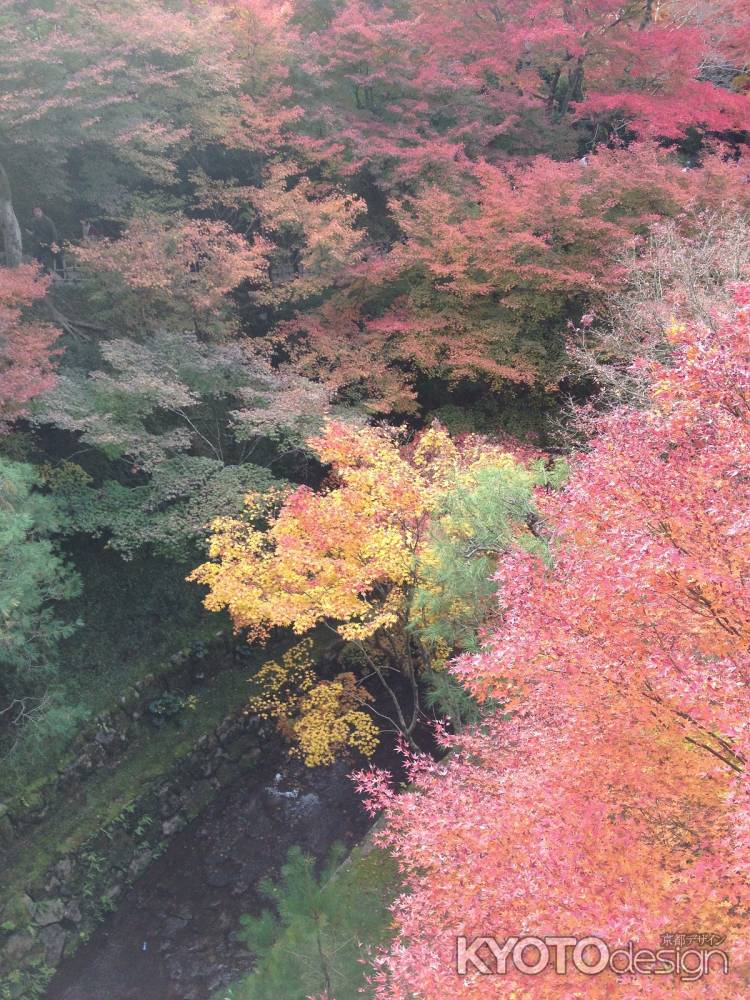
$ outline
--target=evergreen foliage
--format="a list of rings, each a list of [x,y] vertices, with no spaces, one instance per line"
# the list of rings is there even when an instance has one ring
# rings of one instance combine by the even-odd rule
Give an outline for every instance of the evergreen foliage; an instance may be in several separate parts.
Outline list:
[[[395,864],[385,853],[375,850],[365,854],[357,852],[351,860],[343,863],[344,849],[334,849],[318,875],[315,860],[293,847],[277,881],[266,880],[260,888],[274,906],[259,917],[245,917],[241,936],[256,957],[256,970],[243,982],[224,995],[223,1000],[303,1000],[313,996],[324,996],[344,1000],[354,1000],[367,995],[368,958],[390,938],[390,916],[388,908],[398,884]]]
[[[46,684],[54,679],[58,665],[58,649],[60,641],[71,634],[76,624],[60,618],[60,603],[75,596],[79,584],[75,573],[67,566],[57,550],[53,537],[59,529],[59,516],[55,503],[39,491],[39,478],[31,466],[0,458],[0,691],[2,695],[0,711],[21,722],[43,693]]]

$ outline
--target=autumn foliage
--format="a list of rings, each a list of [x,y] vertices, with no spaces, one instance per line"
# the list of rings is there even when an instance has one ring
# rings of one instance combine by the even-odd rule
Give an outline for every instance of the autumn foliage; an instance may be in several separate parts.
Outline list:
[[[320,680],[317,676],[311,654],[313,642],[306,638],[285,652],[279,661],[274,660],[264,663],[252,681],[257,689],[248,702],[248,710],[265,719],[275,719],[279,730],[290,743],[292,755],[302,758],[309,768],[332,763],[348,749],[355,749],[367,757],[371,756],[379,742],[379,728],[363,708],[373,699],[370,693],[360,685],[352,672],[342,672],[331,680]]]
[[[285,499],[277,516],[272,516],[268,532],[255,526],[266,502],[256,497],[248,497],[248,519],[216,521],[210,549],[212,560],[194,574],[212,589],[206,605],[215,610],[228,606],[236,625],[262,636],[271,625],[290,625],[301,635],[326,618],[338,623],[343,638],[363,638],[398,622],[414,572],[414,553],[424,531],[432,482],[429,452],[419,448],[413,465],[397,451],[388,432],[333,423],[314,445],[321,460],[334,466],[333,488],[321,494],[303,486]],[[446,435],[440,436],[440,445],[451,448]],[[426,465],[425,474],[419,475],[420,465]]]
[[[263,340],[263,350],[307,377],[326,382],[342,402],[357,402],[378,413],[417,413],[425,406],[423,383],[554,393],[565,371],[565,325],[604,301],[619,279],[616,253],[660,219],[673,218],[688,232],[702,210],[747,210],[749,191],[743,135],[749,124],[742,43],[750,17],[744,4],[633,3],[541,4],[527,0],[503,7],[488,0],[319,3],[303,0],[281,5],[262,0],[203,5],[132,0],[115,10],[77,2],[48,4],[33,29],[14,4],[6,4],[10,55],[0,58],[0,119],[11,173],[28,174],[52,198],[66,185],[65,162],[76,163],[74,185],[82,208],[127,222],[120,237],[78,249],[90,270],[118,274],[135,294],[125,309],[139,325],[176,320],[226,334],[225,313]],[[38,162],[55,164],[42,177]]]
[[[332,420],[321,436],[308,442],[323,463],[332,468],[328,487],[317,493],[304,485],[283,497],[248,495],[244,519],[216,519],[209,549],[211,560],[196,570],[192,577],[210,588],[206,604],[211,610],[229,609],[237,628],[247,629],[250,637],[264,637],[272,626],[288,626],[301,635],[325,620],[334,624],[342,638],[349,640],[367,639],[382,629],[403,629],[410,617],[414,595],[427,570],[422,561],[429,553],[437,525],[430,517],[438,514],[443,497],[455,489],[467,489],[473,477],[490,468],[510,474],[517,468],[513,457],[503,447],[472,437],[458,446],[438,424],[422,433],[414,442],[401,446],[396,433],[384,428],[357,427]],[[446,515],[442,528],[460,536],[466,525],[451,523]],[[526,474],[525,485],[529,488],[534,476]]]
[[[394,430],[329,422],[322,435],[307,443],[331,471],[327,485],[317,493],[305,485],[285,494],[248,494],[244,518],[220,518],[213,521],[208,560],[190,578],[209,587],[205,605],[213,611],[228,610],[237,630],[244,630],[249,640],[266,639],[274,627],[288,627],[301,636],[322,625],[349,643],[355,644],[370,673],[377,675],[392,700],[399,728],[410,736],[419,717],[419,675],[462,644],[454,635],[470,631],[470,622],[485,609],[487,566],[483,553],[503,551],[513,538],[520,545],[532,537],[528,529],[531,486],[542,478],[539,470],[526,470],[504,447],[472,436],[457,444],[439,424],[423,432],[413,442],[402,443]],[[324,701],[352,707],[350,684],[336,693],[330,685],[312,690],[312,681],[274,665],[262,680],[259,707],[281,720],[301,714],[294,727],[298,740],[311,715],[333,718],[331,706],[324,711]],[[477,539],[487,502],[457,504],[452,498],[481,497],[482,488],[497,495],[493,526]],[[406,678],[412,691],[405,706],[387,679],[392,670]],[[468,572],[463,578],[451,561],[464,558]],[[453,636],[444,621],[446,615],[453,621]]]
[[[54,384],[54,368],[53,347],[61,332],[50,324],[26,317],[24,313],[32,304],[44,296],[48,283],[32,265],[18,268],[0,268],[0,426],[23,415],[29,402]]]
[[[583,303],[603,303],[623,277],[618,257],[659,219],[678,216],[686,233],[699,226],[695,209],[742,211],[749,199],[744,166],[710,159],[700,171],[688,172],[656,146],[643,144],[623,150],[604,149],[582,161],[560,162],[541,155],[529,163],[474,161],[459,157],[451,184],[425,181],[419,193],[392,202],[392,212],[404,236],[385,256],[354,268],[340,289],[321,307],[281,326],[280,332],[298,337],[292,352],[303,372],[323,369],[333,386],[363,396],[371,410],[415,410],[415,372],[455,383],[473,380],[497,389],[510,383],[528,386],[561,375],[561,334],[570,315],[580,316]]]
[[[413,789],[398,797],[382,775],[362,776],[361,785],[388,814],[384,839],[403,866],[409,889],[394,909],[400,938],[376,971],[379,1000],[505,997],[661,996],[679,989],[667,977],[638,978],[455,978],[455,935],[600,935],[613,946],[695,929],[727,936],[737,997],[750,990],[747,787],[750,380],[750,0],[44,0],[0,0],[0,231],[10,267],[0,267],[0,470],[21,502],[41,500],[38,523],[13,508],[12,559],[31,568],[24,604],[12,573],[0,574],[0,610],[29,607],[14,629],[12,670],[0,671],[0,756],[46,676],[68,734],[104,709],[91,695],[92,660],[70,681],[20,655],[46,620],[45,650],[70,634],[55,606],[69,599],[53,540],[62,536],[95,591],[99,542],[149,575],[132,602],[151,594],[150,560],[189,566],[209,610],[224,612],[251,643],[303,641],[260,667],[247,709],[276,722],[297,757],[316,768],[354,750],[367,758],[387,725],[405,736]],[[100,654],[125,688],[155,654],[113,656]],[[431,711],[451,753],[438,762],[418,755]],[[0,942],[42,970],[43,933]],[[728,980],[707,977],[700,995],[725,1000]],[[311,642],[324,634],[335,650],[314,666]],[[563,490],[571,441],[579,448]],[[12,995],[40,992],[19,979]]]
[[[416,790],[396,798],[381,775],[362,777],[362,784],[389,813],[385,838],[407,871],[410,891],[396,906],[401,942],[383,961],[378,977],[380,997],[497,996],[497,978],[475,974],[459,981],[454,968],[456,936],[598,935],[613,948],[634,941],[658,949],[662,934],[688,927],[725,935],[733,979],[714,971],[699,984],[701,997],[742,996],[747,987],[748,841],[747,735],[748,701],[748,452],[750,441],[750,288],[737,289],[735,315],[713,332],[695,326],[671,330],[675,366],[653,368],[651,410],[619,410],[602,419],[589,451],[578,460],[566,490],[539,500],[554,536],[554,564],[550,569],[531,556],[516,553],[500,561],[501,603],[481,653],[459,659],[454,670],[476,693],[502,698],[511,716],[490,715],[482,729],[455,742],[453,755],[442,764],[416,759],[411,770]],[[556,975],[552,968],[532,980],[509,967],[502,990],[526,997],[673,995],[677,986],[671,976]]]
[[[743,64],[721,13],[678,3],[511,4],[414,0],[401,4],[344,3],[310,35],[311,50],[306,60],[309,114],[298,145],[367,192],[370,215],[384,202],[386,211],[373,230],[365,263],[354,256],[324,301],[279,324],[275,333],[304,372],[321,371],[344,398],[360,400],[376,412],[419,410],[419,379],[439,379],[450,386],[471,381],[497,389],[509,385],[554,387],[562,373],[562,338],[567,320],[579,317],[591,302],[602,303],[618,279],[617,252],[662,217],[678,218],[688,231],[697,211],[748,205],[747,166],[732,136],[747,126],[748,104],[734,80]],[[745,25],[747,12],[734,7],[735,18]],[[311,21],[314,4],[299,4]]]
[[[76,251],[77,260],[96,270],[109,272],[138,296],[133,318],[141,326],[158,323],[168,310],[175,311],[175,306],[181,306],[180,317],[186,325],[204,329],[213,321],[215,326],[219,312],[228,310],[227,294],[246,281],[261,286],[267,283],[266,243],[259,239],[251,246],[223,222],[189,220],[175,215],[166,220],[152,213],[134,218],[120,240],[99,240],[95,245],[82,246]]]

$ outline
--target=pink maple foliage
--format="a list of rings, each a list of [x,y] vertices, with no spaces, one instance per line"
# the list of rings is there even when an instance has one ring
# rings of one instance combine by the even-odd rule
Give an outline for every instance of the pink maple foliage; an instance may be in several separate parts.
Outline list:
[[[749,794],[746,772],[750,710],[749,600],[750,520],[750,286],[737,288],[735,314],[713,332],[696,326],[673,329],[673,367],[652,366],[652,407],[647,410],[620,409],[601,419],[591,449],[577,460],[568,486],[559,494],[539,498],[554,541],[552,567],[527,554],[510,555],[500,563],[501,606],[480,653],[460,659],[453,669],[477,695],[501,698],[507,714],[493,713],[479,730],[452,740],[454,753],[439,763],[419,758],[412,763],[413,790],[395,797],[381,774],[361,776],[360,784],[388,814],[383,839],[404,869],[409,892],[396,903],[397,942],[381,962],[377,976],[379,998],[550,997],[671,996],[689,987],[669,975],[555,973],[553,967],[532,978],[509,965],[505,976],[456,974],[456,937],[598,936],[613,949],[630,941],[657,950],[664,933],[699,931],[721,936],[730,961],[729,978],[715,968],[692,986],[694,995],[719,999],[746,994],[750,980]]]
[[[31,264],[15,268],[0,267],[0,427],[25,414],[29,401],[54,385],[55,355],[54,345],[61,332],[50,324],[25,316],[27,308],[45,295],[49,279],[40,275],[37,268]]]

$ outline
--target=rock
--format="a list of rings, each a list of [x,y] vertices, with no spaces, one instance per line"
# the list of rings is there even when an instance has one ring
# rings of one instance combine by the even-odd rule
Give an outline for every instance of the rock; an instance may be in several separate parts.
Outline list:
[[[168,837],[172,836],[186,825],[186,821],[182,815],[178,814],[162,823],[162,832],[163,836]]]
[[[322,808],[322,803],[320,797],[316,794],[311,792],[303,795],[292,805],[291,810],[295,817],[309,819]]]
[[[188,920],[178,916],[171,915],[166,918],[163,925],[163,933],[166,937],[171,938],[188,926]]]
[[[246,733],[244,736],[240,736],[233,740],[231,744],[227,746],[226,752],[230,759],[234,761],[254,759],[260,755],[260,751],[257,745],[257,739],[254,733]]]
[[[113,711],[111,717],[111,723],[117,729],[120,739],[123,744],[127,744],[128,740],[128,732],[130,728],[131,718],[126,709],[122,706],[118,704]]]
[[[125,711],[126,714],[132,716],[132,711],[137,705],[139,698],[138,692],[131,687],[127,692],[119,697],[118,702],[121,709]]]
[[[11,963],[16,963],[25,956],[33,949],[35,943],[35,939],[29,932],[22,932],[11,935],[2,952]]]
[[[215,734],[218,740],[222,744],[224,744],[230,740],[236,733],[238,726],[237,720],[231,717],[227,717],[216,729]]]
[[[40,877],[31,882],[26,884],[26,890],[29,897],[33,900],[44,901],[47,897],[44,878],[41,875]],[[32,903],[29,915],[33,917],[34,908],[36,904]]]
[[[145,849],[135,856],[128,867],[128,873],[131,878],[136,878],[144,872],[149,867],[155,856],[155,852],[150,849]]]
[[[74,762],[67,765],[63,770],[59,772],[59,777],[58,784],[61,791],[71,787],[78,783],[80,777],[77,762]]]
[[[33,918],[36,924],[43,928],[58,923],[63,919],[65,912],[65,903],[61,898],[49,900],[44,900],[35,904],[33,914]]]
[[[237,776],[236,768],[229,763],[223,763],[216,769],[216,779],[222,787],[224,787],[232,783]]]
[[[213,888],[224,888],[230,885],[234,879],[234,872],[230,868],[222,866],[220,867],[216,866],[207,870],[204,880],[207,885]]]
[[[79,774],[83,775],[92,772],[94,769],[94,762],[90,752],[83,752],[77,759],[75,763],[75,767]]]
[[[71,877],[73,870],[73,865],[72,861],[69,857],[65,857],[59,861],[55,867],[55,871],[57,875],[62,881],[66,881]]]
[[[165,816],[165,823],[178,812],[181,802],[180,797],[170,789],[168,789],[164,792],[159,792],[159,810],[162,816]]]
[[[64,929],[58,924],[54,924],[42,928],[39,936],[40,940],[44,946],[45,954],[45,961],[47,965],[53,968],[58,964],[62,956],[67,940],[68,935]]]
[[[64,919],[77,925],[81,923],[82,919],[82,915],[79,904],[76,900],[71,900],[66,906],[64,914]]]
[[[119,735],[114,729],[108,728],[100,728],[96,733],[94,738],[97,744],[106,749],[111,749],[116,742],[119,742]]]

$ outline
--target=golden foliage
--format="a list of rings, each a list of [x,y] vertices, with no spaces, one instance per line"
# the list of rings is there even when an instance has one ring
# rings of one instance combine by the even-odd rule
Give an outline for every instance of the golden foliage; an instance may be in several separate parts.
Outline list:
[[[270,661],[263,665],[255,679],[259,691],[249,699],[248,710],[265,719],[276,719],[279,730],[292,744],[292,754],[301,758],[309,768],[329,764],[346,748],[355,749],[367,757],[371,756],[379,742],[378,727],[361,707],[371,700],[371,694],[359,686],[354,673],[343,673],[332,681],[317,681],[311,657],[312,641],[307,639],[286,651],[280,662]]]

